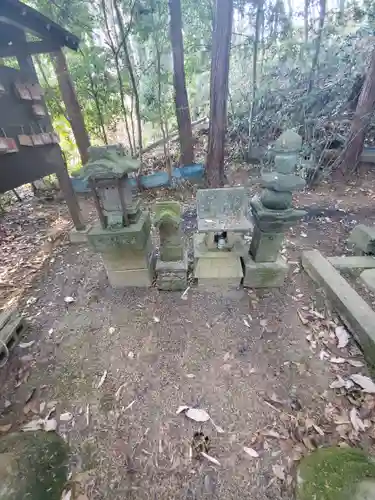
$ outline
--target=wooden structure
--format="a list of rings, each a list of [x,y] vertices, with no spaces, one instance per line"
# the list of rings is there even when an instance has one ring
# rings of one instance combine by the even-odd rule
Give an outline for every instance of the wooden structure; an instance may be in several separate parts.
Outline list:
[[[17,0],[0,0],[0,58],[16,58],[19,68],[7,67],[5,61],[0,67],[0,193],[54,173],[58,176],[60,187],[63,192],[74,224],[77,229],[84,229],[79,207],[56,136],[53,132],[51,121],[45,104],[32,58],[33,54],[55,52],[55,60],[66,61],[61,49],[65,46],[74,50],[78,49],[79,42],[78,38],[35,10]],[[80,148],[81,157],[87,159],[88,138],[80,108],[77,101],[72,83],[66,66],[57,74],[65,105],[75,136],[77,131],[85,136]],[[10,143],[14,147],[1,149],[3,143]]]

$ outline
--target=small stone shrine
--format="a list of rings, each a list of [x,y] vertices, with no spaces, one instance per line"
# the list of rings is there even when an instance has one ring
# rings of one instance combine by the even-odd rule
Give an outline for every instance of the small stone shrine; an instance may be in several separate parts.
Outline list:
[[[181,227],[181,206],[178,202],[170,201],[165,202],[157,202],[155,205],[155,214],[154,225],[158,228],[160,237],[160,255],[156,262],[156,285],[159,290],[184,290],[187,286],[187,279],[188,261],[187,252],[184,245],[184,239]]]
[[[238,287],[241,283],[243,276],[243,270],[241,258],[247,254],[248,250],[243,236],[253,228],[248,216],[248,199],[246,190],[242,186],[233,188],[203,189],[197,191],[197,210],[198,234],[194,234],[194,248],[195,276],[198,280],[198,284],[209,288],[232,287]]]
[[[245,259],[245,271],[244,286],[252,288],[263,287],[277,287],[282,285],[289,269],[287,263],[279,253],[284,237],[284,232],[304,216],[306,211],[296,209],[292,207],[292,191],[303,188],[305,184],[304,180],[294,173],[302,143],[302,137],[291,130],[287,130],[275,141],[274,152],[275,171],[262,174],[261,180],[263,189],[260,196],[256,196],[250,201],[254,220],[254,230],[249,253]]]
[[[139,200],[134,199],[130,184],[129,173],[136,171],[139,167],[138,161],[125,156],[123,151],[117,147],[105,147],[101,148],[90,148],[90,161],[81,169],[81,177],[87,179],[92,190],[96,207],[99,217],[99,222],[93,225],[87,234],[87,238],[93,249],[101,255],[111,286],[115,288],[135,287],[146,287],[151,286],[154,274],[153,250],[150,233],[151,223],[149,212],[141,209]]]

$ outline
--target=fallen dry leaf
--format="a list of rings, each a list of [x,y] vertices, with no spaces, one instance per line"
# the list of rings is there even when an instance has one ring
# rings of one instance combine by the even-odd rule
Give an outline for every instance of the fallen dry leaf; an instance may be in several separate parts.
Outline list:
[[[346,362],[346,359],[341,357],[332,357],[328,360],[332,363],[337,364],[342,364]]]
[[[74,298],[70,296],[66,296],[64,299],[64,301],[66,304],[70,304],[76,301],[75,300]]]
[[[57,431],[56,430],[58,425],[56,419],[49,419],[44,421],[43,429],[47,432]]]
[[[35,340],[29,342],[23,343],[22,342],[17,345],[22,349],[30,347],[35,343]]]
[[[300,310],[297,310],[297,314],[302,324],[305,326],[309,324],[309,320],[305,317],[303,315]]]
[[[103,374],[97,386],[97,389],[101,388],[101,387],[103,384],[107,376],[107,371],[106,369],[103,373]]]
[[[182,406],[179,406],[176,412],[176,414],[179,414],[189,409],[191,407],[184,405],[180,405]]]
[[[64,412],[66,413],[61,414],[59,418],[60,421],[64,421],[67,422],[73,419],[73,414],[69,412]]]
[[[350,420],[355,431],[358,432],[364,431],[365,429],[364,423],[362,421],[359,417],[358,413],[355,407],[353,407],[350,412]]]
[[[212,463],[219,466],[221,465],[219,461],[215,458],[211,456],[204,452],[199,453],[205,458],[211,462]]]
[[[277,465],[272,466],[272,470],[275,477],[282,481],[285,481],[285,470],[283,466],[277,464]]]
[[[368,377],[361,374],[352,374],[350,378],[358,385],[362,388],[364,392],[371,393],[375,393],[375,385],[373,381]]]
[[[21,431],[25,432],[30,431],[35,431],[42,430],[44,427],[44,420],[42,419],[36,419],[38,420],[33,420],[24,425],[21,429]]]
[[[335,334],[337,338],[338,341],[337,346],[338,348],[342,348],[346,347],[349,342],[350,337],[348,332],[344,326],[337,326],[335,329]]]
[[[185,414],[188,418],[197,422],[205,422],[211,419],[209,415],[205,410],[201,409],[193,408],[189,408],[186,412]]]
[[[360,368],[364,366],[364,363],[361,361],[353,359],[347,359],[347,361],[351,366],[355,367]]]
[[[259,458],[259,453],[255,450],[253,448],[247,447],[244,446],[243,449],[247,455],[248,455],[253,458]]]
[[[246,321],[248,320],[244,318],[243,321],[244,325],[248,328],[252,328],[251,327],[248,321]]]
[[[115,328],[114,327],[110,327],[108,331],[110,335],[111,333],[111,335],[115,332]]]
[[[277,439],[281,439],[284,437],[277,432],[271,429],[269,430],[262,431],[262,435],[265,437],[273,438]]]

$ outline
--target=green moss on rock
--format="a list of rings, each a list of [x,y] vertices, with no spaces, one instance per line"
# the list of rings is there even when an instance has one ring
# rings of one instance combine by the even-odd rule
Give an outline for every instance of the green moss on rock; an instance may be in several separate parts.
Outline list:
[[[373,460],[361,450],[357,449],[332,447],[330,448],[324,448],[316,451],[301,461],[298,474],[298,492],[297,496],[298,500],[347,500],[360,499],[360,496],[353,496],[357,491],[359,483],[367,479],[375,478],[375,464]]]
[[[37,432],[15,433],[0,439],[0,500],[21,500],[25,499],[34,500],[60,500],[62,490],[66,481],[67,471],[68,448],[65,442],[56,434],[52,432],[48,433],[41,431]]]

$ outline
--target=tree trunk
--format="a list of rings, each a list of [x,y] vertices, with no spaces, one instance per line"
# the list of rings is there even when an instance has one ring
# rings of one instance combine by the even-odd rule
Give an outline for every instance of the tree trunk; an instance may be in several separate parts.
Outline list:
[[[210,116],[208,146],[206,165],[207,182],[210,187],[218,187],[224,185],[224,147],[227,119],[227,106],[230,50],[233,14],[233,0],[228,0],[224,1],[216,0],[215,23],[213,33],[213,40],[211,68],[210,97]]]
[[[80,155],[82,164],[85,164],[89,158],[88,149],[90,145],[89,137],[85,125],[82,111],[78,102],[74,86],[68,70],[66,58],[62,50],[60,50],[52,54],[52,59],[60,90],[65,106]]]
[[[310,76],[309,80],[308,93],[310,93],[313,87],[316,72],[318,64],[321,44],[323,28],[325,19],[326,7],[326,0],[320,0],[319,22],[317,38],[316,39],[316,45],[315,52],[313,57],[311,69]]]
[[[179,134],[181,153],[180,160],[180,164],[187,165],[194,163],[193,137],[192,132],[191,121],[185,77],[184,62],[184,52],[182,32],[182,24],[181,5],[180,0],[169,0],[170,26],[170,36],[172,48],[173,60],[173,81],[174,85],[176,114]]]
[[[256,16],[255,37],[253,47],[253,56],[252,79],[253,86],[252,91],[252,98],[250,108],[249,119],[248,142],[248,156],[250,157],[252,142],[252,131],[253,121],[255,110],[255,103],[257,87],[257,73],[258,51],[260,36],[260,32],[262,17],[263,8],[263,4],[262,0],[258,0],[258,3]]]
[[[108,140],[105,127],[103,116],[98,96],[97,88],[93,79],[89,67],[89,71],[87,73],[90,82],[91,92],[94,99],[98,117],[99,126],[100,132],[101,130],[102,139],[106,146],[107,144],[108,146]]]
[[[140,103],[137,85],[133,68],[128,49],[127,42],[127,38],[128,34],[125,29],[119,5],[118,0],[114,0],[114,5],[116,13],[117,21],[119,26],[121,37],[121,42],[125,57],[125,63],[128,70],[130,79],[135,102],[135,108],[137,123],[139,156],[141,161],[142,148],[143,150],[142,141],[142,127],[140,109]]]
[[[304,43],[307,44],[308,42],[309,22],[309,0],[304,0]]]
[[[375,47],[372,53],[371,63],[359,98],[358,103],[354,117],[352,121],[351,129],[343,152],[332,167],[335,169],[339,168],[345,173],[355,170],[357,168],[362,151],[366,132],[371,120],[372,115],[375,109]]]

